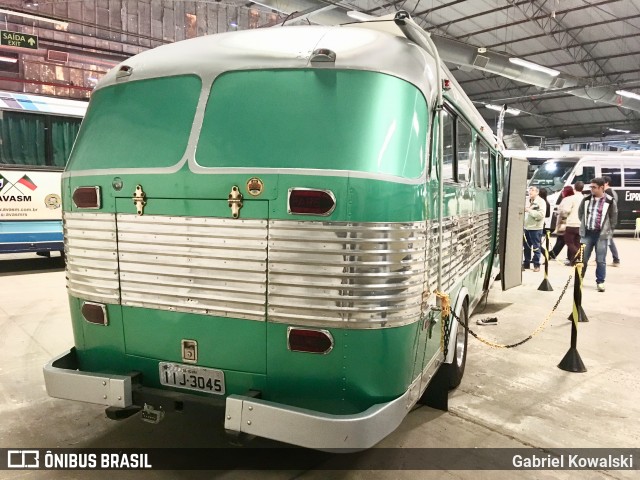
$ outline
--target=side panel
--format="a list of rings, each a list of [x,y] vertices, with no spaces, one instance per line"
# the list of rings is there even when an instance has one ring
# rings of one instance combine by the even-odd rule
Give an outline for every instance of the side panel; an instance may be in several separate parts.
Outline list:
[[[502,289],[506,290],[522,284],[522,242],[524,219],[525,196],[524,194],[526,183],[528,164],[526,159],[511,158],[509,162],[502,205],[500,228],[500,247],[501,275]]]

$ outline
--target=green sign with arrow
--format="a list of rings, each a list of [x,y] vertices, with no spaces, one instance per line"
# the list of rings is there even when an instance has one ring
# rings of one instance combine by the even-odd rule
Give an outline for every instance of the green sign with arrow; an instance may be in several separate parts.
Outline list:
[[[16,47],[20,48],[33,49],[38,49],[38,37],[35,35],[26,34],[22,33],[9,31],[5,30],[0,30],[0,45]]]

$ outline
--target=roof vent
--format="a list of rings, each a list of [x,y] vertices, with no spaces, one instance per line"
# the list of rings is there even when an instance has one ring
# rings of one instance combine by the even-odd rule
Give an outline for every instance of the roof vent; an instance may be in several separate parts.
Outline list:
[[[57,63],[66,64],[69,59],[69,53],[65,52],[53,50],[47,50],[46,60],[50,62]]]
[[[312,62],[326,62],[335,63],[336,59],[336,53],[328,49],[321,48],[313,51],[310,60]]]

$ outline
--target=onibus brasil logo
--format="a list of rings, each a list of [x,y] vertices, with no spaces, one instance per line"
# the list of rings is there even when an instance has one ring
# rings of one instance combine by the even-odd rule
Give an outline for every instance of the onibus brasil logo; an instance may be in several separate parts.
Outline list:
[[[15,182],[11,182],[7,178],[0,175],[0,201],[10,202],[11,201],[32,201],[31,195],[25,192],[26,189],[32,192],[38,188],[36,184],[25,174]]]

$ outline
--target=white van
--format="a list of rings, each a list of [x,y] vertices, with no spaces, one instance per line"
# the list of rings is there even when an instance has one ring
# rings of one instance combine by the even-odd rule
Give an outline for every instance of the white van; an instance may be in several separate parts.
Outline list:
[[[546,227],[554,229],[557,207],[561,200],[560,193],[564,185],[573,185],[578,181],[582,181],[587,185],[583,193],[588,193],[590,180],[596,177],[605,176],[611,177],[611,186],[618,196],[618,223],[615,229],[620,230],[635,229],[636,218],[640,217],[640,152],[626,152],[607,155],[589,155],[580,157],[554,158],[548,160],[539,167],[529,182],[529,186],[534,186],[547,189],[549,193],[547,199],[554,209],[551,218],[546,220]]]

